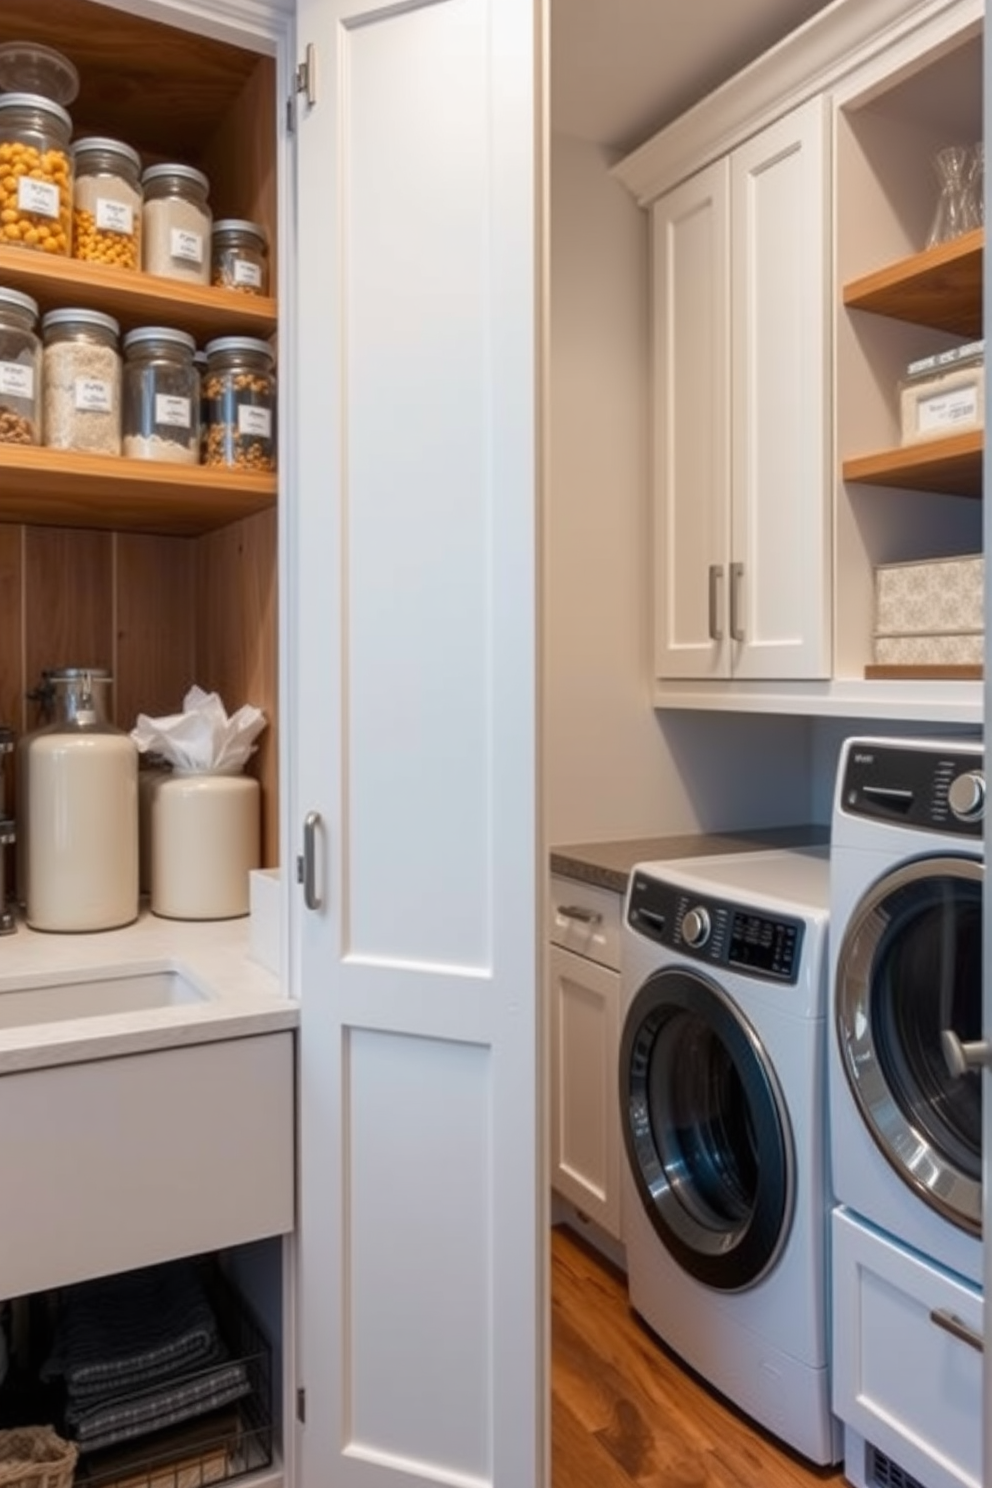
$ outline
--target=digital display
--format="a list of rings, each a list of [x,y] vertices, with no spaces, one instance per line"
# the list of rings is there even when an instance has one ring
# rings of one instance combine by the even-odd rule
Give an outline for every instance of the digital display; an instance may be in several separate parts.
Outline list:
[[[727,964],[758,971],[786,979],[793,979],[799,945],[801,928],[797,923],[775,920],[738,911],[733,915]]]

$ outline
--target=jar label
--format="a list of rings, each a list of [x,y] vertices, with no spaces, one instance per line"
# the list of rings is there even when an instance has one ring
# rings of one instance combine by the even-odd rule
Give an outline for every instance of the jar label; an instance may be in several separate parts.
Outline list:
[[[59,217],[60,204],[59,189],[55,184],[44,182],[23,175],[18,177],[17,196],[18,208],[22,211],[55,219]]]
[[[238,430],[239,434],[271,439],[272,427],[272,417],[269,409],[248,405],[238,405]]]
[[[191,428],[191,403],[189,398],[173,395],[155,394],[155,423],[161,426],[187,429]]]
[[[96,224],[98,229],[117,233],[128,236],[134,236],[134,211],[130,204],[101,197],[98,197],[96,203]]]
[[[918,406],[918,433],[931,434],[948,431],[961,424],[972,426],[978,422],[979,408],[977,383],[970,383],[950,391],[923,399]]]
[[[35,393],[34,368],[30,365],[0,361],[0,392],[9,396],[32,400]]]
[[[203,264],[203,235],[185,229],[173,228],[170,233],[170,253],[172,258],[183,260],[197,264]]]
[[[113,409],[111,384],[103,380],[83,377],[75,378],[74,389],[74,405],[76,411],[91,411],[109,414]]]
[[[242,285],[257,289],[261,288],[262,280],[262,273],[261,268],[258,264],[248,261],[239,259],[234,262],[233,269],[233,281],[236,286]]]

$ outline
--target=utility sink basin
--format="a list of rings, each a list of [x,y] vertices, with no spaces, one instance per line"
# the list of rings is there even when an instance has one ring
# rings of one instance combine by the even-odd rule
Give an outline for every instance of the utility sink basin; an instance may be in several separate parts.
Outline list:
[[[46,983],[0,991],[0,1030],[86,1018],[153,1010],[208,1001],[208,995],[179,972],[172,969],[159,969],[127,974],[99,974],[89,978]]]

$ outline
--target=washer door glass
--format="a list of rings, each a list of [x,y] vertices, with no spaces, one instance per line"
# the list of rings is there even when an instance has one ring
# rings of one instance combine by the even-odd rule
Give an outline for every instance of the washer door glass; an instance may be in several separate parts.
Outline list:
[[[620,1070],[621,1123],[628,1160],[642,1204],[662,1242],[686,1272],[714,1288],[735,1291],[756,1283],[774,1263],[790,1229],[794,1199],[792,1135],[777,1078],[754,1030],[741,1012],[718,986],[692,971],[668,969],[655,973],[636,994],[626,1018],[621,1043]]]
[[[848,1084],[874,1140],[899,1176],[932,1208],[969,1233],[981,1233],[981,1072],[953,1073],[945,1056],[941,1038],[949,1029],[962,1043],[981,1039],[983,865],[975,860],[946,857],[914,861],[885,876],[865,895],[851,919],[839,952],[836,985],[836,1031]]]

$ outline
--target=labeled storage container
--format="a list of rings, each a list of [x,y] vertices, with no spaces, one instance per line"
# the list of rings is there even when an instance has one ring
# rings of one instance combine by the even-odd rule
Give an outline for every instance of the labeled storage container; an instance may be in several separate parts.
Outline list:
[[[250,905],[250,872],[260,866],[260,788],[257,779],[243,775],[177,773],[160,777],[149,785],[149,819],[151,844],[150,905],[155,915],[184,920],[230,919],[248,914]]]
[[[276,468],[276,384],[273,353],[267,341],[249,337],[231,336],[213,340],[206,345],[207,369],[204,385],[204,404],[207,410],[206,464],[231,466],[269,472]]]
[[[43,437],[46,447],[115,455],[121,454],[121,359],[118,347],[119,327],[115,318],[98,311],[66,308],[48,312],[43,318]]]
[[[0,443],[40,444],[40,401],[42,358],[41,343],[35,331],[38,309],[36,301],[28,295],[12,289],[0,288]]]
[[[133,271],[141,268],[141,233],[143,200],[140,155],[129,146],[113,139],[90,137],[76,142],[72,149],[74,165],[73,258]]]
[[[150,274],[208,284],[210,280],[211,211],[208,203],[209,183],[207,176],[195,168],[181,164],[159,164],[146,169],[141,178],[144,200],[142,216],[143,227],[142,266]]]
[[[901,436],[904,445],[984,427],[985,389],[984,341],[911,363],[900,386]]]
[[[212,283],[216,286],[234,289],[247,294],[265,295],[268,291],[267,236],[261,224],[239,219],[222,219],[214,223],[212,234]]]
[[[196,345],[191,335],[179,330],[163,327],[142,327],[126,333],[124,342],[122,453],[129,458],[161,460],[194,465],[199,461],[200,419],[200,381],[193,360]]]
[[[26,817],[21,826],[28,839],[25,905],[28,924],[36,930],[66,932],[105,930],[131,923],[138,915],[138,751],[129,736],[108,722],[109,673],[100,669],[70,668],[46,673],[52,692],[54,721],[29,737],[24,753]]]
[[[0,94],[0,243],[37,249],[51,254],[68,256],[71,248],[73,193],[73,169],[70,145],[72,122],[65,108],[39,95],[24,93]]]
[[[982,663],[984,647],[984,558],[980,555],[965,555],[946,558],[881,565],[875,570],[875,621],[874,658],[877,665],[973,665]]]

